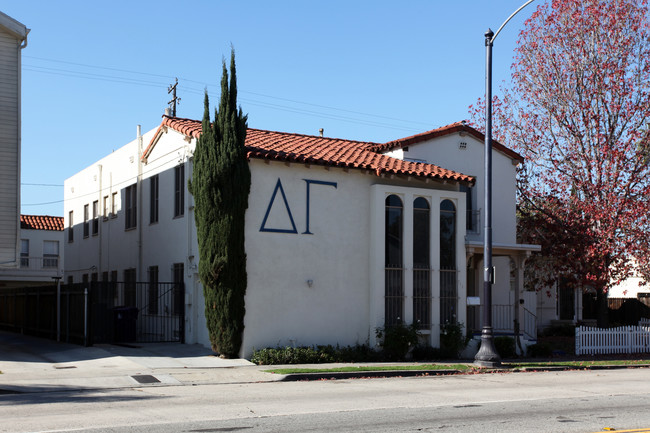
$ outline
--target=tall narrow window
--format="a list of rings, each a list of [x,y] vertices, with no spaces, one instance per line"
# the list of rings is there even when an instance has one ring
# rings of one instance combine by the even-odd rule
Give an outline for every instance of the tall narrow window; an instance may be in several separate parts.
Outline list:
[[[20,255],[21,257],[20,264],[21,268],[28,268],[29,266],[29,240],[27,239],[21,239],[21,251]]]
[[[403,315],[403,299],[404,295],[403,286],[403,270],[402,265],[403,261],[403,205],[401,199],[395,195],[389,195],[385,201],[385,326],[389,326],[402,323]]]
[[[89,205],[87,204],[85,205],[84,206],[84,216],[83,231],[83,235],[86,239],[89,235]]]
[[[148,303],[147,310],[149,314],[158,314],[158,299],[159,295],[158,286],[158,266],[152,266],[148,268],[149,280]]]
[[[136,306],[136,269],[131,268],[124,271],[124,306]]]
[[[137,185],[133,184],[125,188],[125,198],[124,202],[125,208],[125,229],[131,229],[137,227]]]
[[[430,267],[430,207],[428,201],[421,197],[417,197],[413,203],[413,305],[414,323],[420,328],[425,329],[429,329],[431,324],[431,290]]]
[[[59,261],[59,241],[43,241],[43,268],[57,268]]]
[[[103,197],[103,219],[105,220],[109,218],[110,208],[110,204],[109,197],[108,195]]]
[[[114,219],[117,215],[117,201],[118,199],[117,192],[113,192],[111,195],[111,206],[110,217]]]
[[[159,178],[158,174],[150,177],[150,223],[154,223],[158,222],[159,208]]]
[[[184,165],[182,164],[175,167],[175,174],[174,207],[174,217],[182,216],[184,213],[184,206],[185,174]]]
[[[172,312],[177,315],[183,313],[184,282],[184,263],[175,263],[173,266],[173,280],[174,284],[173,291],[173,301]]]
[[[69,211],[68,226],[68,242],[72,243],[74,239],[74,235],[73,216],[73,211]]]
[[[92,227],[92,232],[93,236],[98,234],[99,226],[99,200],[98,202],[97,200],[93,202],[93,206],[92,210],[93,214]]]
[[[456,257],[456,208],[453,202],[449,200],[443,200],[440,205],[440,293],[441,323],[456,323],[457,319],[457,280]]]
[[[466,231],[471,232],[478,233],[479,223],[480,225],[479,216],[479,212],[474,210],[473,205],[473,187],[465,185],[460,185],[460,191],[465,193],[466,201]]]

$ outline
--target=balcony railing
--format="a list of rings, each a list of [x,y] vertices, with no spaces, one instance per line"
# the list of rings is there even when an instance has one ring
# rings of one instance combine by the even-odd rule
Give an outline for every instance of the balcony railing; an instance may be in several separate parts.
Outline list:
[[[46,270],[50,271],[53,270],[57,270],[59,266],[59,256],[55,256],[50,256],[41,257],[27,256],[21,256],[20,261],[20,269],[23,270],[39,271]]]

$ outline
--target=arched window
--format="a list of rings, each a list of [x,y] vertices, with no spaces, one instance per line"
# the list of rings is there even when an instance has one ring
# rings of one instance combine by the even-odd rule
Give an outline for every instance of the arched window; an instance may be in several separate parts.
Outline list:
[[[413,305],[414,323],[419,327],[424,329],[430,328],[431,322],[431,295],[430,272],[430,206],[428,201],[421,197],[417,197],[413,203]]]
[[[385,326],[389,326],[401,323],[403,316],[403,214],[403,204],[401,199],[396,195],[389,195],[385,201]]]
[[[457,319],[457,280],[456,257],[456,208],[454,204],[451,200],[443,200],[440,205],[440,292],[441,324],[450,323],[456,323]]]

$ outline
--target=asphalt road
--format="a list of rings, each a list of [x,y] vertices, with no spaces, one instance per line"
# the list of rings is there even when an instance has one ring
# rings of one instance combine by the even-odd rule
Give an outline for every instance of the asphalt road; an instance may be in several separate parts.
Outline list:
[[[627,369],[623,370],[528,373],[506,373],[419,378],[367,379],[185,386],[144,386],[139,388],[93,391],[72,391],[0,395],[0,432],[48,431],[175,432],[575,432],[594,432],[609,428],[620,430],[650,427],[650,369]]]

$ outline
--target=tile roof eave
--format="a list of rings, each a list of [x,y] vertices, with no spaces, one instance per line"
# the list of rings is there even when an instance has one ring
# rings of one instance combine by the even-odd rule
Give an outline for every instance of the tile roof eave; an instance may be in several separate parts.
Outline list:
[[[274,144],[278,144],[280,140],[286,139],[302,141],[324,140],[335,145],[345,144],[349,147],[340,147],[340,153],[330,154],[330,159],[317,154],[313,156],[301,153],[289,152],[246,145],[248,159],[253,158],[348,168],[355,168],[374,171],[378,176],[383,173],[403,175],[447,181],[455,181],[474,185],[475,179],[470,176],[444,169],[433,164],[428,164],[421,170],[416,170],[413,163],[397,159],[368,150],[369,147],[377,144],[367,142],[310,136],[301,134],[270,131],[249,128],[249,133],[262,134],[256,139],[263,141],[269,137]],[[145,158],[162,135],[164,127],[169,127],[182,134],[195,138],[199,138],[202,127],[202,122],[196,120],[163,116],[163,121],[143,156]],[[354,154],[354,161],[335,160],[335,158],[349,158]],[[389,163],[392,167],[386,167]],[[248,134],[247,139],[251,138]]]
[[[485,141],[485,135],[479,131],[463,122],[457,122],[452,124],[411,136],[382,143],[373,148],[375,151],[382,152],[405,147],[423,142],[433,138],[448,135],[459,132],[465,132],[473,136],[480,141]],[[522,163],[524,162],[524,157],[518,153],[493,139],[492,144],[493,148],[503,153],[512,159]]]

